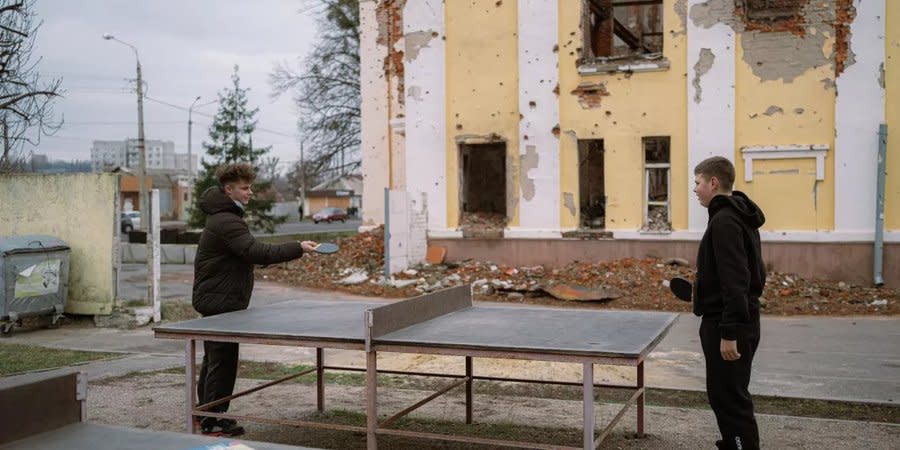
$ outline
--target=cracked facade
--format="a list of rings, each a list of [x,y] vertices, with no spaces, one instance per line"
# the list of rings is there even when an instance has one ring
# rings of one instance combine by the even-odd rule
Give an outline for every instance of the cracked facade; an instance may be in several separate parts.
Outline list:
[[[871,235],[875,222],[875,172],[878,124],[899,124],[900,5],[890,0],[665,0],[616,7],[620,0],[538,0],[410,1],[362,0],[364,216],[367,224],[382,223],[382,189],[389,186],[427,195],[429,236],[445,238],[461,237],[461,220],[468,209],[465,187],[488,183],[487,191],[502,194],[504,238],[561,238],[563,233],[587,227],[586,209],[603,210],[603,229],[622,239],[693,239],[706,226],[705,212],[692,195],[693,165],[710,156],[727,156],[737,167],[736,188],[747,192],[767,211],[766,240],[856,241]],[[465,153],[477,152],[482,144],[506,156],[474,159],[503,165],[488,173],[503,173],[505,179],[466,181],[482,172],[466,169]],[[900,177],[888,177],[885,222],[889,238],[900,241]],[[579,143],[603,141],[602,175],[594,181],[580,170]],[[647,161],[645,142],[664,137],[667,161]],[[900,171],[900,149],[889,139],[888,173]],[[602,192],[602,205],[585,207],[584,195]],[[603,182],[599,191],[583,184]]]

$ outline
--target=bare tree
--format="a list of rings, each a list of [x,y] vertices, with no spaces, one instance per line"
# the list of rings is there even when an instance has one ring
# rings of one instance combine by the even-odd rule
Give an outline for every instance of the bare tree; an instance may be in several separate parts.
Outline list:
[[[62,92],[60,79],[42,80],[38,68],[41,58],[33,55],[34,40],[41,23],[37,21],[34,11],[34,0],[0,0],[0,139],[2,139],[2,154],[0,154],[0,172],[14,171],[21,167],[23,156],[21,152],[25,144],[38,145],[42,136],[51,135],[61,127],[62,121],[54,121],[53,102]]]
[[[360,166],[360,104],[359,9],[359,0],[305,0],[306,6],[302,12],[316,14],[318,21],[318,40],[310,54],[296,67],[288,63],[278,64],[270,75],[270,81],[276,96],[291,94],[300,115],[298,126],[304,139],[305,151],[305,176],[300,176],[301,170],[298,163],[291,171],[288,179],[298,188],[301,179],[328,178],[353,171]]]

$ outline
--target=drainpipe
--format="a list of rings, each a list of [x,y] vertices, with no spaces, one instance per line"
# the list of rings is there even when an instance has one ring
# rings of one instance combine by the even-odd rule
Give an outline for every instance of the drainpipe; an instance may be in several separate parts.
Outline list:
[[[879,129],[879,145],[877,163],[877,178],[875,237],[874,244],[874,284],[879,287],[884,284],[882,269],[883,269],[883,250],[884,208],[885,196],[886,156],[887,124],[880,124]]]

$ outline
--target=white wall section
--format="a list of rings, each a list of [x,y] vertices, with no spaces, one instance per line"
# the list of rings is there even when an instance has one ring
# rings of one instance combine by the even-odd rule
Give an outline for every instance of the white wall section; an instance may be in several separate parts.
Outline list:
[[[418,199],[425,193],[429,229],[442,229],[447,227],[446,158],[446,134],[444,4],[443,0],[418,0],[406,2],[404,12],[406,115],[405,135],[406,139],[406,187],[412,197]]]
[[[836,80],[837,95],[835,117],[835,231],[873,231],[875,223],[876,174],[879,124],[884,122],[884,87],[881,80],[884,60],[885,0],[855,0],[856,16],[850,27],[850,51],[854,56],[855,62],[848,65]]]
[[[522,115],[519,127],[520,169],[519,184],[519,231],[538,233],[549,230],[558,231],[560,226],[559,141],[553,134],[553,130],[559,123],[559,100],[554,92],[559,80],[558,53],[555,49],[559,40],[558,11],[558,2],[542,0],[518,0],[518,40],[519,110]]]
[[[714,156],[722,156],[734,162],[735,144],[735,124],[734,115],[735,93],[735,34],[731,27],[723,23],[717,23],[708,27],[691,18],[687,23],[688,87],[688,178],[690,185],[688,191],[688,230],[699,231],[705,229],[708,216],[706,210],[697,201],[693,193],[694,167],[704,159]],[[704,4],[706,0],[688,0],[688,13],[699,4]]]

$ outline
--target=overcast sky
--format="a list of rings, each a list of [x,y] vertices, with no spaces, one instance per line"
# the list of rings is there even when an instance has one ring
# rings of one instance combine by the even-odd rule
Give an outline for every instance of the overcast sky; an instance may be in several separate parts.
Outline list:
[[[288,95],[273,101],[267,77],[276,62],[287,61],[296,64],[310,49],[315,37],[315,19],[301,12],[305,4],[302,0],[37,0],[38,17],[44,22],[36,40],[35,51],[42,59],[40,70],[44,76],[62,78],[66,96],[56,101],[56,111],[65,115],[65,126],[53,137],[43,138],[35,153],[46,154],[52,159],[89,159],[92,140],[120,140],[137,136],[137,100],[127,80],[135,77],[135,62],[132,50],[121,44],[100,38],[106,32],[138,48],[148,99],[144,103],[145,138],[174,141],[176,152],[186,154],[188,112],[149,99],[159,100],[186,108],[198,95],[202,97],[198,104],[216,100],[218,91],[231,85],[230,77],[235,64],[239,65],[242,86],[250,88],[250,105],[259,107],[257,131],[253,137],[255,146],[272,145],[272,154],[285,162],[299,159],[296,111]],[[202,142],[208,139],[208,127],[217,109],[216,103],[194,110],[192,154],[203,154]]]

